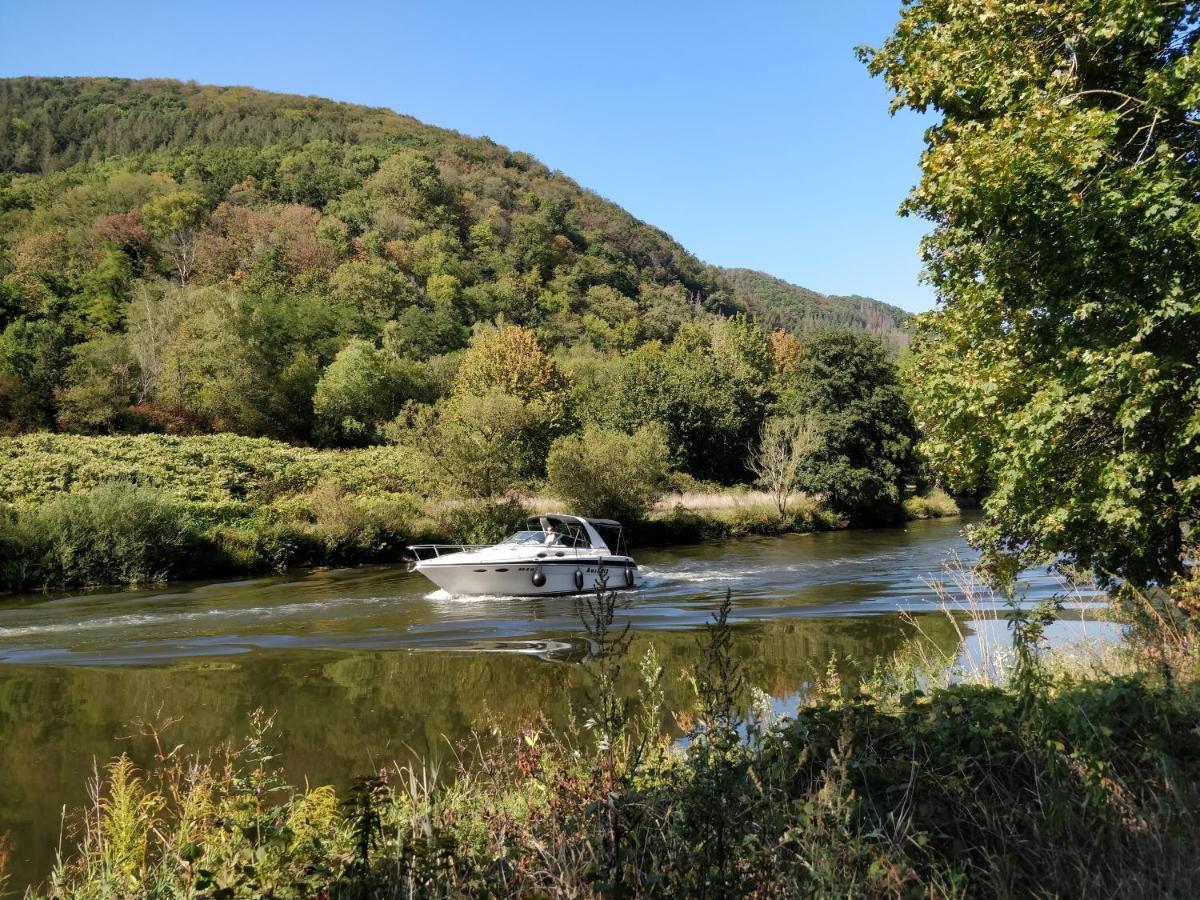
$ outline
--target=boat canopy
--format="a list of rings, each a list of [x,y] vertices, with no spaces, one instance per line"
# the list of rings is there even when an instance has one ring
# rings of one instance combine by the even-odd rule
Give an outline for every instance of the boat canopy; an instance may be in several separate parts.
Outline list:
[[[587,518],[564,514],[546,514],[539,516],[530,517],[527,521],[527,528],[545,531],[558,531],[564,535],[564,542],[571,545],[603,549],[614,555],[628,555],[628,549],[621,523],[611,519]]]

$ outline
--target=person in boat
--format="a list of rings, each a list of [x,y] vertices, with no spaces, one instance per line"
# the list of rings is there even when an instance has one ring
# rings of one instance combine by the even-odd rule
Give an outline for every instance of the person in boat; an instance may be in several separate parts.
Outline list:
[[[554,523],[549,523],[545,526],[546,536],[542,542],[547,546],[553,546],[561,543],[561,536],[558,530],[558,526]]]

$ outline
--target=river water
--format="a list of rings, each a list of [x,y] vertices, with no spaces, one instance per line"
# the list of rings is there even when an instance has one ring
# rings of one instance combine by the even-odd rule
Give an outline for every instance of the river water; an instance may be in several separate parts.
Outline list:
[[[47,876],[59,840],[63,806],[83,803],[91,769],[123,750],[144,761],[151,750],[139,723],[178,718],[167,737],[200,749],[241,738],[256,707],[277,712],[276,747],[293,782],[346,784],[352,778],[414,755],[449,760],[455,745],[494,724],[511,727],[541,716],[561,723],[587,700],[581,661],[588,653],[580,598],[450,598],[401,566],[375,566],[233,581],[184,583],[153,589],[0,600],[0,834],[10,833],[14,888]],[[911,523],[907,528],[764,538],[636,552],[646,584],[621,596],[618,617],[631,623],[635,659],[652,643],[665,670],[667,708],[686,708],[691,698],[682,671],[696,662],[702,629],[728,589],[733,593],[736,648],[748,680],[788,708],[825,671],[831,656],[866,664],[894,654],[915,632],[898,613],[914,614],[924,641],[951,657],[963,651],[959,630],[936,605],[931,583],[954,556],[970,562],[959,519]],[[1092,621],[1096,604],[1082,603],[1057,632],[1058,639],[1111,634],[1111,626]],[[1054,577],[1037,572],[1026,574],[1026,596],[1037,601],[1061,589]],[[1004,634],[986,615],[961,623],[968,650],[984,634]]]

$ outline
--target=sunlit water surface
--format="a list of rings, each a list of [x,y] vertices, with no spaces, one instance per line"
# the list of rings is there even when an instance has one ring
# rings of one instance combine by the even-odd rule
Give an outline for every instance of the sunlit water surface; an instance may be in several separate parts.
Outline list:
[[[492,723],[513,726],[540,716],[561,722],[585,701],[579,661],[588,655],[580,598],[452,598],[401,566],[378,566],[221,582],[179,584],[157,589],[0,600],[0,824],[0,833],[11,833],[16,886],[46,877],[59,839],[62,804],[80,804],[92,765],[124,750],[145,761],[150,750],[137,722],[179,717],[169,738],[201,749],[240,738],[255,708],[277,711],[279,752],[292,779],[345,784],[351,777],[412,756],[451,757],[455,745]],[[729,588],[734,595],[736,644],[747,678],[789,709],[833,656],[866,664],[892,654],[914,634],[899,613],[912,613],[932,650],[950,657],[1004,637],[1002,623],[968,620],[957,626],[939,610],[932,585],[951,558],[971,559],[959,519],[916,523],[901,529],[755,539],[636,552],[645,584],[621,595],[619,615],[633,626],[635,656],[652,643],[666,671],[667,707],[689,703],[680,672],[696,662],[699,632]],[[1113,626],[1092,620],[1099,604],[1077,601],[1052,636],[1059,641],[1113,638]],[[1033,602],[1062,590],[1046,572],[1026,573],[1026,595]]]

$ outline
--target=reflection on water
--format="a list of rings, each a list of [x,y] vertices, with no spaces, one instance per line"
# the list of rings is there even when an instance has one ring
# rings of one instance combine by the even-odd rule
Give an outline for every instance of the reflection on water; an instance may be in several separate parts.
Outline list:
[[[11,599],[0,603],[0,769],[0,832],[12,832],[18,880],[45,877],[58,839],[61,804],[81,802],[92,763],[125,749],[143,760],[149,750],[133,722],[182,715],[171,736],[199,748],[237,739],[256,706],[278,710],[281,758],[294,779],[339,782],[412,754],[449,756],[452,745],[493,722],[512,726],[540,715],[560,722],[583,701],[584,684],[577,661],[587,654],[578,598],[451,598],[402,567],[391,566],[56,598]],[[636,656],[652,641],[667,674],[667,708],[688,705],[682,671],[696,661],[698,632],[729,587],[734,593],[737,645],[748,680],[787,704],[824,671],[830,656],[866,662],[894,653],[912,635],[896,614],[903,609],[918,615],[924,636],[946,654],[958,651],[960,635],[943,614],[932,612],[929,582],[952,553],[968,556],[957,521],[914,523],[905,530],[862,531],[751,540],[638,553],[646,583],[622,596],[620,615],[633,623]],[[1056,591],[1056,581],[1035,573],[1027,586],[1033,600]]]

